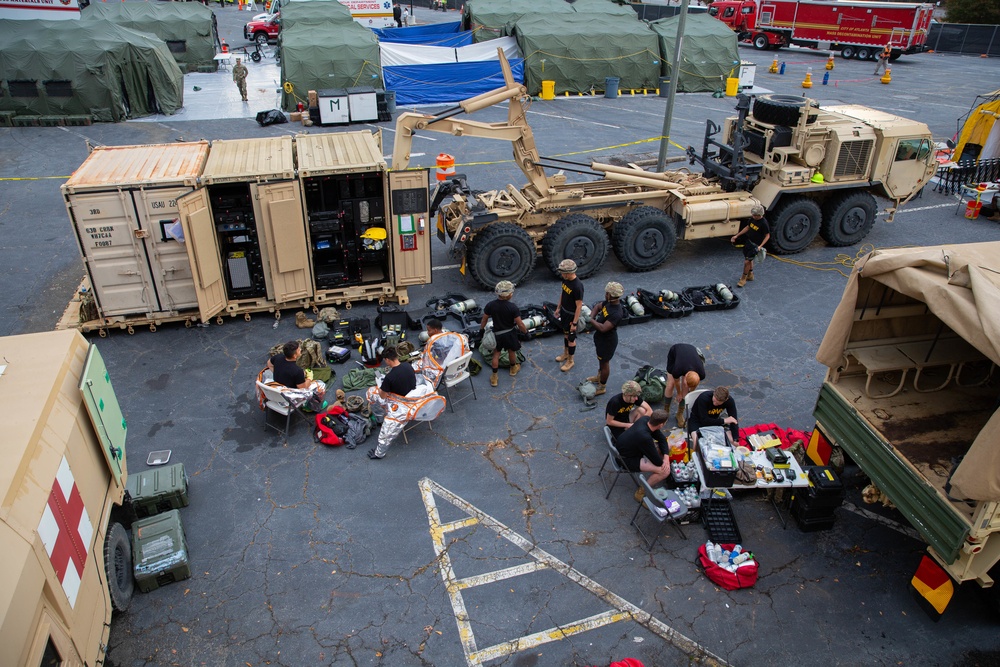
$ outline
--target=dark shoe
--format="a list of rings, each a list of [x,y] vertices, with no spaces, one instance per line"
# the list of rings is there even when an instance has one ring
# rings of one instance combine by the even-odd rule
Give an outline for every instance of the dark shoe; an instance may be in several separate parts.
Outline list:
[[[380,457],[376,455],[376,449],[372,448],[374,449],[369,450],[367,453],[368,458],[374,460],[380,460],[384,458],[385,457]]]

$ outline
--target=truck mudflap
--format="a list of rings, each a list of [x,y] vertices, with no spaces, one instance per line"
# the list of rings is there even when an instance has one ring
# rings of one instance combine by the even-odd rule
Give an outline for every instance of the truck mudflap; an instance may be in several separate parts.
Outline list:
[[[906,462],[889,443],[880,437],[875,429],[837,392],[825,381],[820,392],[814,412],[817,423],[832,444],[840,446],[891,500],[927,543],[946,564],[954,563],[970,531],[970,526],[911,465]]]
[[[930,556],[925,554],[911,581],[911,586],[922,609],[936,622],[944,612],[954,595],[954,584],[947,571],[943,568]]]

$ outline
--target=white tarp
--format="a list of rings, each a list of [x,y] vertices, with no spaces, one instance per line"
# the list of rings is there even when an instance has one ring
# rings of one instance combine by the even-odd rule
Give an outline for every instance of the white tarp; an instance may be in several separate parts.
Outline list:
[[[446,63],[490,61],[498,59],[497,49],[502,48],[509,61],[521,57],[516,41],[513,37],[503,37],[489,42],[460,47],[442,47],[383,42],[379,44],[382,67],[418,65],[429,65]]]
[[[456,58],[458,62],[469,62],[493,60],[498,60],[497,49],[501,48],[509,61],[522,58],[520,50],[514,37],[503,37],[486,42],[473,44],[456,50]]]

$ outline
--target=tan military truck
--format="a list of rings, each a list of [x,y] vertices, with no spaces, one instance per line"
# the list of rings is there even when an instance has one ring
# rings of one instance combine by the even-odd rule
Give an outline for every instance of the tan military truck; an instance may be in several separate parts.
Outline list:
[[[890,502],[900,511],[927,544],[930,555],[955,582],[973,581],[986,590],[994,585],[1000,553],[1000,373],[995,372],[1000,356],[1000,242],[874,251],[856,265],[816,357],[829,368],[815,407],[817,428],[830,444],[841,447],[874,483],[867,490],[868,500]],[[919,577],[913,583],[918,592],[941,613],[952,595],[946,576],[930,584]],[[987,593],[993,606],[1000,601],[993,588]]]
[[[505,278],[519,284],[530,274],[539,253],[553,272],[564,257],[576,260],[582,279],[601,269],[610,247],[629,271],[649,271],[661,265],[672,252],[677,240],[732,236],[757,203],[767,206],[772,231],[770,251],[791,254],[805,249],[818,234],[834,247],[856,244],[869,233],[879,209],[875,196],[889,200],[890,220],[896,209],[920,190],[935,171],[930,131],[925,124],[857,105],[823,107],[808,98],[778,95],[738,98],[737,111],[721,128],[709,119],[702,152],[688,148],[689,160],[702,166],[702,174],[685,171],[649,172],[637,167],[540,157],[526,115],[531,99],[514,78],[501,51],[506,86],[462,102],[435,115],[404,113],[398,117],[393,156],[394,171],[408,167],[413,136],[422,130],[506,140],[512,143],[515,162],[528,178],[527,185],[485,192],[472,191],[462,174],[440,183],[432,200],[431,213],[450,195],[451,201],[441,208],[436,230],[454,258],[466,264],[476,280],[486,289]],[[483,123],[455,117],[507,101],[508,121],[499,123]],[[569,182],[566,171],[599,176],[596,180]]]
[[[77,331],[60,331],[0,338],[0,405],[4,405],[4,436],[0,441],[3,464],[0,468],[0,550],[4,562],[0,572],[0,662],[4,665],[101,665],[107,646],[112,610],[127,608],[134,586],[128,533],[117,520],[126,485],[125,439],[127,428],[101,355]]]

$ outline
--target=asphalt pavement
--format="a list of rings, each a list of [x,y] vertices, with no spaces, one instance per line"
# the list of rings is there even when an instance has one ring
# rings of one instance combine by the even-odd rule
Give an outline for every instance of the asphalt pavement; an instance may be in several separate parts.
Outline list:
[[[831,531],[802,534],[793,523],[784,530],[768,500],[757,491],[737,492],[734,507],[745,545],[760,561],[760,578],[753,588],[728,593],[709,582],[693,563],[705,530],[685,525],[686,540],[670,527],[649,554],[630,522],[637,507],[626,479],[606,498],[597,472],[605,455],[600,433],[605,395],[596,411],[585,411],[574,387],[597,368],[592,339],[583,336],[574,370],[559,372],[560,340],[544,338],[525,343],[526,364],[515,379],[502,372],[495,390],[482,374],[474,380],[477,394],[393,446],[385,460],[371,461],[363,454],[375,441],[353,450],[313,444],[307,425],[298,423],[287,445],[264,427],[252,385],[271,345],[303,334],[288,311],[279,321],[266,314],[188,329],[178,326],[91,338],[102,351],[129,422],[129,469],[142,471],[149,451],[170,449],[191,475],[191,505],[183,510],[193,578],[135,598],[129,611],[113,618],[108,665],[150,665],[601,665],[632,655],[650,666],[718,662],[737,664],[912,665],[992,664],[1000,650],[997,619],[975,587],[961,587],[941,622],[931,623],[912,599],[907,586],[925,548],[896,513],[862,505],[856,479]],[[695,343],[707,354],[708,386],[731,386],[744,424],[767,422],[807,430],[824,370],[813,358],[854,260],[872,248],[997,240],[1000,225],[956,215],[956,199],[927,190],[887,223],[882,215],[863,246],[835,249],[818,242],[795,257],[767,258],[733,310],[625,327],[612,369],[611,387],[620,386],[642,364],[664,365],[669,344]],[[84,271],[58,186],[87,155],[86,144],[138,144],[329,131],[288,125],[261,128],[250,118],[199,121],[170,120],[63,128],[0,129],[0,260],[5,269],[0,335],[52,329]],[[952,136],[976,95],[994,87],[996,64],[986,59],[934,54],[903,58],[894,64],[889,86],[870,76],[874,64],[837,60],[828,85],[821,85],[825,56],[798,50],[764,53],[741,47],[742,57],[757,62],[760,88],[798,96],[807,67],[816,83],[807,93],[824,103],[858,103],[927,122],[938,141]],[[542,155],[634,161],[656,155],[665,100],[628,92],[618,99],[587,97],[533,102],[529,116]],[[737,282],[742,259],[724,239],[681,242],[668,262],[655,272],[630,274],[613,258],[585,284],[587,304],[599,299],[607,280],[621,280],[627,291]],[[413,166],[432,166],[437,153],[449,152],[477,190],[524,182],[503,142],[422,134],[415,140]],[[678,146],[700,146],[707,118],[720,122],[732,112],[733,100],[694,93],[678,97],[671,138]],[[433,283],[412,289],[409,311],[419,317],[435,296],[459,292],[484,303],[491,296],[461,276],[435,242]],[[556,300],[559,281],[540,265],[513,298],[521,305]],[[215,9],[228,43],[249,13]],[[475,114],[480,121],[499,121],[506,110],[494,108]],[[784,76],[765,73],[774,55],[787,64]],[[375,316],[374,304],[354,304],[349,316]],[[391,146],[393,125],[378,126]],[[354,364],[334,367],[340,377]]]

